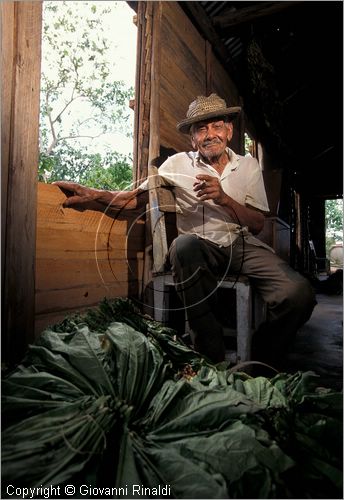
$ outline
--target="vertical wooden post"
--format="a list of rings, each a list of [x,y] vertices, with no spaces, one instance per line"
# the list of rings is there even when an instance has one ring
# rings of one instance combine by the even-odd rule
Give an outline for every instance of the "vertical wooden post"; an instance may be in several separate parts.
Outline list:
[[[142,47],[144,43],[144,27],[142,23],[142,3],[139,2],[138,6],[136,27],[137,25],[136,63],[135,88],[134,126],[134,135],[133,158],[133,183],[140,179],[140,172],[139,170],[140,160],[139,142],[140,126],[141,95],[140,90],[141,81],[142,55]]]
[[[134,156],[136,175],[135,180],[139,182],[147,177],[149,156],[150,118],[151,77],[152,54],[153,20],[153,12],[154,2],[149,1],[147,2],[140,1],[138,4],[138,36],[136,78],[135,105],[135,158]]]
[[[1,44],[2,48],[1,61],[1,74],[3,75],[1,83],[1,179],[1,253],[2,257],[1,268],[1,281],[4,285],[5,257],[5,247],[6,231],[7,209],[8,173],[10,149],[10,141],[11,127],[10,127],[12,107],[12,95],[13,89],[12,80],[14,61],[14,47],[15,43],[14,16],[15,5],[14,2],[3,2],[0,7],[1,17]]]
[[[2,72],[4,83],[4,111],[8,117],[2,124],[3,169],[6,178],[2,181],[3,202],[6,207],[3,223],[5,226],[3,264],[3,288],[2,303],[3,307],[2,330],[4,360],[11,364],[20,360],[28,344],[34,337],[36,213],[39,121],[40,82],[42,12],[42,3],[35,1],[30,2],[7,2],[1,4],[2,16],[2,45],[3,49]]]
[[[160,38],[161,8],[161,2],[153,2],[153,15],[152,38],[152,49],[151,72],[151,90],[150,123],[149,148],[149,164],[160,155]]]
[[[154,162],[160,155],[160,30],[162,10],[161,2],[154,2],[153,9],[152,53],[151,74],[151,95],[150,118],[149,160],[149,191],[151,227],[153,228],[152,241],[153,246],[154,270],[158,272],[162,270],[168,247],[167,246],[166,230],[165,223],[164,214],[160,211],[157,196],[157,186],[155,174],[157,170],[154,167]]]

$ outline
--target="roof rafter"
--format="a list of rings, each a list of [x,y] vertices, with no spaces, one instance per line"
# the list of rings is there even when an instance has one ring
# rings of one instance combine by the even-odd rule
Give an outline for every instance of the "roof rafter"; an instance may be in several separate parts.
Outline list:
[[[255,21],[260,18],[275,14],[283,10],[300,5],[304,1],[285,1],[283,2],[261,2],[257,5],[244,8],[234,12],[232,11],[213,17],[213,22],[214,26],[218,26],[221,28],[227,28],[236,26]]]

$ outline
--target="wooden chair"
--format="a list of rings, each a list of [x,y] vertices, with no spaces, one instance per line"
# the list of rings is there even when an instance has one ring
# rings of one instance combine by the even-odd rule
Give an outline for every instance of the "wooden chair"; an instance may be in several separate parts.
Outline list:
[[[165,272],[165,259],[168,252],[168,241],[165,218],[167,213],[175,213],[176,209],[174,197],[170,188],[164,185],[157,168],[150,166],[149,171],[149,188],[150,216],[153,250],[153,269],[152,273],[154,293],[154,319],[168,325],[169,319],[169,309],[171,288],[174,284],[171,272]],[[224,330],[224,334],[229,336],[236,335],[237,343],[236,353],[231,352],[229,358],[233,362],[249,361],[251,357],[251,341],[253,332],[265,318],[265,307],[260,297],[253,290],[247,277],[229,275],[217,282],[220,289],[231,289],[235,290],[236,314],[236,328],[234,332],[229,328]],[[185,311],[185,328],[186,334],[190,330],[188,325],[187,316]]]

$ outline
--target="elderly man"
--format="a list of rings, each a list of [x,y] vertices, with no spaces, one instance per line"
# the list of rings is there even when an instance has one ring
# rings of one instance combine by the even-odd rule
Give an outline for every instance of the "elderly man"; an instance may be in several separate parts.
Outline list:
[[[219,276],[236,273],[249,277],[250,281],[267,305],[267,321],[260,326],[253,338],[253,358],[277,366],[280,358],[299,327],[309,319],[315,304],[314,293],[308,282],[275,254],[273,250],[254,236],[262,230],[264,223],[264,214],[269,211],[261,170],[257,161],[250,156],[242,157],[227,147],[233,135],[233,120],[241,111],[239,107],[227,107],[225,101],[215,94],[208,96],[199,96],[190,104],[186,118],[176,125],[179,131],[190,135],[194,151],[176,154],[168,158],[159,169],[159,175],[173,187],[176,200],[178,233],[169,250],[169,259],[177,291],[187,311],[195,348],[215,362],[224,361],[225,351],[221,318],[216,292]],[[126,192],[112,192],[86,188],[75,183],[57,182],[59,186],[71,192],[72,196],[66,200],[65,206],[91,200],[119,208],[134,208],[147,188],[147,181],[134,190]]]

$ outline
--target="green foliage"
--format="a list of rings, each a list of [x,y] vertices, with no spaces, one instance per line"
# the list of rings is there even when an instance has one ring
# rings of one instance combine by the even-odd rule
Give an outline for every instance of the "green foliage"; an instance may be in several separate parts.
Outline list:
[[[326,232],[328,236],[335,235],[338,231],[338,233],[343,232],[343,199],[333,199],[331,200],[326,200],[325,207]]]
[[[246,132],[244,135],[244,142],[245,150],[245,154],[252,154],[254,143],[254,142]]]
[[[326,200],[325,205],[325,215],[326,237],[326,255],[329,255],[329,251],[331,247],[337,242],[343,241],[343,199],[333,199],[331,200]]]
[[[130,116],[129,101],[134,95],[133,87],[127,88],[123,81],[114,79],[115,58],[110,48],[109,42],[104,35],[104,21],[111,10],[116,8],[116,2],[54,2],[44,2],[43,44],[41,88],[39,180],[45,182],[64,179],[89,184],[93,181],[93,186],[113,189],[127,186],[131,179],[131,159],[116,152],[99,154],[90,153],[89,145],[92,140],[106,133],[120,133],[127,137],[132,137],[131,127],[128,125]]]
[[[40,153],[39,170],[39,181],[46,182],[52,182],[63,179],[75,181],[88,186],[101,189],[120,190],[124,190],[129,189],[132,181],[132,158],[126,156],[116,152],[107,152],[102,155],[98,153],[89,153],[82,150],[73,148],[71,145],[60,145],[53,154],[47,155],[44,153]]]
[[[175,332],[141,314],[128,300],[104,300],[94,311],[69,317],[55,327],[46,329],[29,349],[23,361],[2,383],[3,404],[2,467],[3,498],[8,498],[5,486],[27,487],[73,484],[76,488],[76,498],[80,498],[80,485],[87,485],[91,488],[109,488],[107,497],[114,498],[110,488],[128,486],[127,492],[121,498],[133,498],[131,485],[141,485],[151,489],[170,485],[170,498],[342,498],[342,394],[318,386],[317,376],[311,372],[289,374],[281,373],[271,379],[263,377],[252,378],[244,373],[233,373],[221,364],[214,365],[173,337]]]

